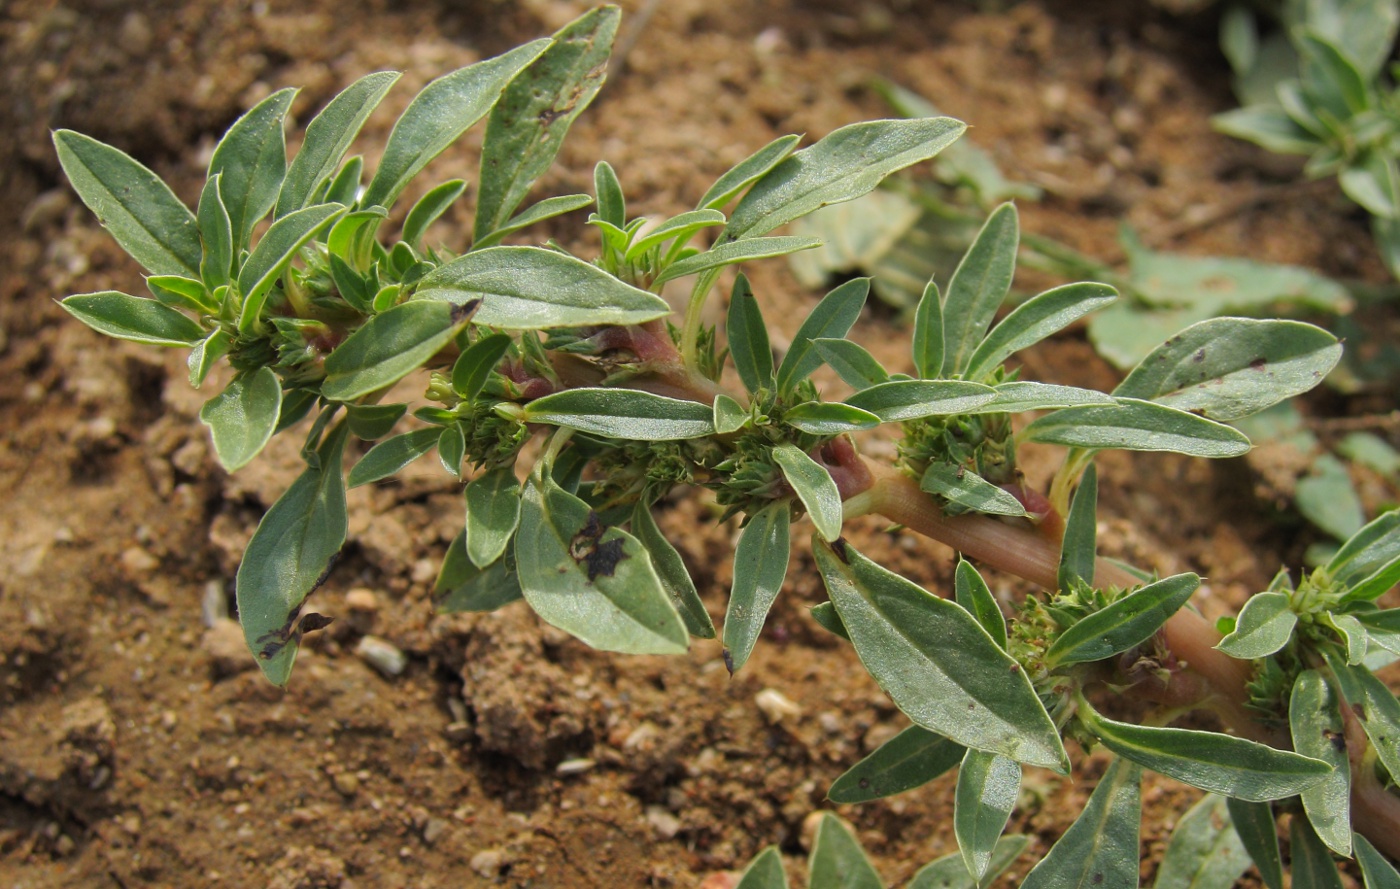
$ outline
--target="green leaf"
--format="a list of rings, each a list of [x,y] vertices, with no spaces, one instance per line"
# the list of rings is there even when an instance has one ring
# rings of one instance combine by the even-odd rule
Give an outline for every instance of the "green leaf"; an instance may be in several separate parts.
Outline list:
[[[912,346],[914,363],[919,377],[928,381],[942,377],[945,349],[942,300],[937,286],[931,279],[925,287],[915,311],[913,326]]]
[[[188,359],[189,379],[192,388],[200,389],[208,373],[217,361],[227,354],[231,346],[231,335],[221,328],[215,330],[193,347]]]
[[[757,180],[735,209],[719,243],[759,236],[827,205],[850,200],[869,192],[891,173],[932,157],[964,132],[965,124],[948,118],[868,121],[840,128],[813,145],[786,158]]]
[[[120,150],[74,131],[59,129],[52,135],[58,158],[74,190],[124,250],[153,275],[177,275],[199,279],[202,250],[195,217],[156,174]]]
[[[788,889],[789,885],[783,867],[781,855],[777,846],[769,846],[753,859],[743,872],[735,889]]]
[[[740,379],[749,393],[755,393],[761,388],[772,388],[774,383],[774,370],[773,357],[764,319],[746,276],[738,274],[731,293],[726,325],[730,355]]]
[[[884,889],[884,884],[850,829],[835,814],[823,813],[809,858],[808,889]]]
[[[1140,644],[1152,637],[1170,617],[1183,607],[1200,584],[1200,578],[1191,572],[1162,579],[1123,596],[1108,606],[1075,623],[1057,638],[1046,653],[1047,665],[1058,666],[1104,660]]]
[[[1237,617],[1234,629],[1214,647],[1239,660],[1266,657],[1279,651],[1287,644],[1297,623],[1297,616],[1290,608],[1290,596],[1280,592],[1260,592],[1248,599]]]
[[[199,314],[213,314],[219,311],[219,303],[201,281],[177,275],[149,276],[146,281],[149,290],[158,301],[169,308],[182,309]]]
[[[526,44],[495,58],[471,65],[432,81],[412,101],[394,125],[378,168],[359,205],[391,207],[407,185],[425,166],[489,111],[507,84],[549,46],[549,39],[541,39]]]
[[[1392,652],[1400,653],[1400,608],[1370,612],[1360,612],[1352,616],[1365,628],[1368,638],[1380,646]]]
[[[1023,440],[1094,449],[1119,449],[1149,451],[1170,451],[1189,455],[1215,458],[1241,456],[1251,448],[1248,437],[1231,427],[1163,405],[1134,399],[1119,399],[1115,405],[1090,405],[1065,408],[1034,421],[1021,432]]]
[[[1020,889],[1137,889],[1139,875],[1139,829],[1141,814],[1140,769],[1137,765],[1115,760],[1103,775],[1079,817],[1026,877]]]
[[[536,179],[549,169],[574,119],[588,106],[602,86],[621,12],[615,6],[595,8],[562,28],[543,51],[506,86],[488,119],[481,157],[480,185],[474,231],[485,236],[502,226],[526,196]]]
[[[449,547],[434,587],[434,606],[439,613],[474,612],[491,612],[522,598],[517,572],[509,568],[505,558],[499,559],[484,568],[480,568],[471,562],[467,554],[465,533],[456,536]]]
[[[1366,889],[1400,889],[1400,872],[1364,837],[1359,834],[1353,834],[1352,840],[1356,859],[1364,876]]]
[[[874,564],[839,540],[835,545],[815,544],[816,559],[827,587],[865,667],[897,705],[914,722],[966,746],[1002,754],[1021,763],[1043,766],[1064,773],[1069,765],[1058,733],[1023,671],[965,610]]]
[[[71,295],[59,303],[67,312],[97,332],[117,338],[150,345],[169,346],[193,346],[205,337],[205,329],[179,312],[151,299],[142,298],[115,291]]]
[[[1352,709],[1370,741],[1381,764],[1392,776],[1400,775],[1400,703],[1383,682],[1367,669],[1359,666],[1351,666],[1329,649],[1323,649],[1323,654],[1337,682],[1337,686],[1346,702]]]
[[[658,577],[645,547],[635,537],[616,527],[605,527],[587,504],[538,471],[524,488],[519,527],[515,540],[516,564],[524,597],[543,620],[571,634],[595,649],[636,654],[672,654],[685,652],[688,641],[686,628]]]
[[[238,288],[244,300],[239,319],[239,330],[245,333],[256,329],[267,295],[306,243],[345,214],[347,208],[339,204],[321,204],[295,211],[273,223],[244,262],[238,274]]]
[[[790,554],[791,509],[788,500],[776,501],[753,514],[740,532],[733,559],[733,579],[722,630],[723,655],[731,676],[745,664],[760,634],[767,615],[780,590],[787,571]]]
[[[203,251],[200,266],[200,275],[204,284],[211,288],[216,288],[229,283],[234,259],[233,236],[230,218],[223,204],[219,185],[221,176],[217,174],[207,180],[200,196],[197,209],[197,222]]]
[[[333,257],[338,257],[358,273],[370,271],[371,254],[374,247],[373,236],[379,224],[388,214],[383,207],[372,207],[349,212],[333,225],[326,240],[328,253]]]
[[[319,186],[330,178],[366,120],[400,76],[399,72],[384,71],[365,75],[340,92],[308,124],[301,148],[288,167],[278,195],[275,216],[280,218],[308,205]],[[337,200],[329,195],[326,200]]]
[[[919,787],[940,776],[961,762],[967,748],[918,725],[912,725],[886,742],[839,777],[832,785],[827,794],[828,799],[837,803],[859,803],[892,796]]]
[[[834,435],[874,428],[883,422],[880,417],[870,412],[846,404],[823,402],[803,402],[786,410],[782,418],[784,423],[805,432],[817,435]]]
[[[471,480],[465,487],[466,515],[466,543],[468,559],[476,566],[484,569],[499,559],[505,551],[518,526],[520,511],[520,484],[511,467],[501,466],[482,474]]]
[[[254,227],[272,209],[278,198],[287,170],[284,119],[298,90],[286,88],[269,95],[238,119],[229,129],[216,146],[209,164],[208,177],[220,176],[220,193],[231,224],[235,256],[247,246]]]
[[[790,155],[802,138],[797,135],[786,135],[776,139],[754,153],[722,175],[706,192],[697,205],[697,209],[707,209],[720,210],[743,189],[763,176]]]
[[[1232,798],[1226,800],[1231,819],[1243,845],[1258,869],[1268,889],[1284,889],[1283,867],[1274,816],[1269,803],[1254,803]]]
[[[605,161],[601,161],[595,165],[594,175],[595,191],[597,203],[597,216],[599,220],[619,230],[626,228],[626,210],[625,197],[616,173],[610,164]]]
[[[719,244],[703,252],[672,263],[653,279],[652,286],[656,287],[675,279],[748,261],[777,257],[816,247],[822,243],[817,238],[786,236],[782,237],[750,238],[740,242],[731,241]]]
[[[411,463],[435,448],[441,435],[441,427],[433,426],[397,435],[378,443],[355,464],[348,476],[348,484],[351,488],[385,479],[397,473]]]
[[[510,219],[493,232],[478,236],[472,249],[477,250],[496,245],[507,236],[519,230],[544,220],[585,208],[593,204],[594,200],[590,195],[577,194],[551,197],[538,201]]]
[[[977,750],[968,750],[962,762],[955,793],[954,830],[963,859],[970,874],[980,882],[989,870],[995,845],[1002,834],[1019,795],[1021,783],[1021,766],[1006,757]]]
[[[1334,582],[1350,587],[1344,601],[1373,601],[1400,581],[1400,509],[1393,509],[1378,516],[1350,538],[1329,561],[1326,567],[1327,573]]]
[[[964,374],[999,308],[1008,294],[1014,273],[1019,237],[1018,217],[1014,204],[1005,203],[992,212],[963,258],[949,283],[942,309],[944,333],[944,371],[950,374]]]
[[[840,536],[842,528],[842,500],[836,484],[827,470],[806,453],[791,443],[784,443],[774,447],[771,452],[772,458],[781,470],[785,479],[805,508],[822,538],[832,542]]]
[[[415,249],[420,249],[423,236],[429,226],[446,212],[457,199],[465,192],[467,185],[465,180],[453,179],[436,186],[421,197],[414,205],[405,219],[402,231],[402,240]]]
[[[466,455],[466,437],[463,425],[459,422],[451,422],[440,431],[437,447],[439,460],[445,469],[455,477],[461,479],[463,463]]]
[[[1319,836],[1332,850],[1345,857],[1351,857],[1350,770],[1344,739],[1344,729],[1337,696],[1318,670],[1306,670],[1299,675],[1292,688],[1289,705],[1289,722],[1294,749],[1300,754],[1325,762],[1331,767],[1331,773],[1320,783],[1302,791],[1301,796],[1305,812]]]
[[[326,358],[324,365],[327,375],[322,385],[322,396],[333,401],[348,401],[389,386],[420,367],[450,342],[467,319],[451,304],[432,301],[410,301],[372,317],[349,337]]]
[[[1337,868],[1327,847],[1319,838],[1307,819],[1294,817],[1290,824],[1290,844],[1292,885],[1301,889],[1344,889]]]
[[[1400,214],[1400,173],[1394,157],[1385,151],[1369,151],[1354,160],[1338,174],[1338,179],[1344,193],[1369,213],[1379,217],[1392,219]]]
[[[714,431],[720,435],[727,435],[736,432],[749,423],[752,418],[751,412],[728,395],[720,393],[715,396],[713,408],[713,417]]]
[[[638,262],[648,251],[668,241],[674,241],[671,251],[684,244],[697,232],[703,228],[724,224],[726,220],[723,214],[715,210],[705,210],[701,209],[680,214],[661,223],[635,240],[627,249],[625,260],[630,263]]]
[[[677,609],[690,635],[707,639],[715,638],[716,632],[709,614],[679,553],[662,534],[647,504],[639,501],[633,512],[632,531],[648,552],[661,583]]]
[[[463,401],[472,401],[480,394],[492,371],[511,345],[512,339],[508,334],[494,334],[483,337],[463,352],[454,364],[451,374],[453,390]]]
[[[348,529],[345,489],[341,461],[347,429],[338,425],[318,449],[319,467],[307,467],[262,518],[243,556],[236,578],[237,610],[246,641],[264,674],[277,686],[286,686],[302,632],[301,605],[322,580],[345,540]]]
[[[524,406],[524,417],[527,422],[566,426],[609,437],[642,441],[684,440],[713,434],[713,408],[709,405],[657,395],[639,390],[604,388],[577,388],[560,391],[532,401]]]
[[[1021,503],[1010,493],[984,479],[973,470],[961,465],[946,463],[932,463],[927,467],[920,481],[921,490],[943,497],[950,502],[978,512],[997,515],[1022,516],[1028,515]]]
[[[210,428],[216,455],[226,471],[233,472],[250,462],[263,448],[272,436],[279,418],[282,396],[280,381],[270,368],[263,367],[253,372],[238,375],[223,391],[206,402],[200,410],[200,420]]]
[[[1114,391],[1113,395],[1152,401],[1226,422],[1248,416],[1315,387],[1340,359],[1342,347],[1333,335],[1315,326],[1296,321],[1235,318],[1214,318],[1188,327],[1150,353]]]
[[[833,289],[814,308],[797,331],[776,373],[776,385],[780,393],[787,394],[821,365],[822,359],[812,342],[820,338],[844,338],[856,321],[868,295],[870,282],[868,278],[856,278]]]
[[[358,200],[363,171],[363,158],[357,155],[346,160],[341,168],[327,184],[324,193],[325,202],[333,202],[351,206]],[[387,214],[386,208],[374,208],[382,212],[374,214],[377,218],[384,218]],[[313,198],[321,194],[319,187],[313,194]]]
[[[658,296],[630,286],[589,263],[553,250],[530,247],[502,246],[473,251],[428,273],[417,285],[417,299],[463,303],[479,298],[483,302],[473,321],[479,325],[515,330],[526,330],[559,327],[637,324],[668,315],[670,306]]]
[[[809,610],[810,616],[821,626],[828,631],[849,642],[850,637],[833,603],[828,601],[812,606]]]
[[[904,889],[979,889],[979,883],[971,878],[959,852],[940,858],[920,869]],[[988,885],[1018,857],[1030,843],[1030,838],[1023,835],[1007,835],[998,840],[992,852],[991,861],[982,885]]]
[[[1295,122],[1290,115],[1276,105],[1252,105],[1231,110],[1211,117],[1211,124],[1217,131],[1236,138],[1251,142],[1275,153],[1309,155],[1321,146],[1319,139]]]
[[[1095,404],[1110,405],[1115,403],[1114,399],[1105,393],[1074,387],[1026,381],[1012,381],[995,385],[995,399],[973,409],[970,413],[1015,413]]]
[[[1370,647],[1369,636],[1364,625],[1353,615],[1328,613],[1322,616],[1322,623],[1329,626],[1338,634],[1345,646],[1348,663],[1354,665],[1363,663]]]
[[[1097,554],[1096,532],[1097,528],[1097,474],[1095,465],[1091,463],[1083,475],[1071,505],[1066,523],[1057,573],[1057,583],[1059,590],[1069,592],[1078,580],[1093,587],[1096,572]]]
[[[406,413],[407,405],[399,403],[385,405],[373,404],[351,405],[347,407],[346,417],[352,434],[365,441],[373,441],[385,437]]]
[[[1012,355],[1060,331],[1081,317],[1114,301],[1117,297],[1117,290],[1105,284],[1082,282],[1057,287],[1031,298],[1012,311],[992,330],[971,355],[964,376],[975,381],[987,376]]]
[[[1318,111],[1327,111],[1337,120],[1345,120],[1353,114],[1367,109],[1368,103],[1367,85],[1353,63],[1343,53],[1339,47],[1321,36],[1305,29],[1293,34],[1291,39],[1302,56],[1301,75],[1305,93],[1315,106],[1322,106]]]
[[[894,380],[859,391],[846,400],[845,404],[856,407],[876,415],[884,422],[912,420],[930,416],[964,413],[993,401],[996,394],[991,387],[978,383],[955,380]]]
[[[1295,505],[1301,514],[1324,532],[1340,540],[1346,540],[1355,534],[1366,524],[1364,510],[1346,464],[1329,453],[1321,453],[1312,462],[1309,473],[1297,481],[1294,492]]]
[[[985,581],[969,561],[960,559],[955,572],[955,601],[973,616],[988,634],[1004,650],[1008,644],[1008,635],[1005,617]]]
[[[819,338],[812,341],[822,360],[836,372],[846,384],[857,390],[889,381],[889,374],[869,352],[856,343],[846,339]]]
[[[313,389],[302,388],[284,390],[282,405],[277,426],[274,431],[275,435],[299,423],[319,400],[319,392]]]
[[[1159,865],[1153,889],[1230,889],[1249,866],[1250,858],[1229,818],[1226,798],[1213,794],[1207,794],[1183,815],[1172,832],[1167,848]]]
[[[1292,796],[1323,781],[1331,770],[1325,762],[1237,737],[1216,732],[1140,725],[1109,720],[1081,701],[1079,720],[1110,750],[1126,759],[1197,788],[1252,802],[1259,802]]]

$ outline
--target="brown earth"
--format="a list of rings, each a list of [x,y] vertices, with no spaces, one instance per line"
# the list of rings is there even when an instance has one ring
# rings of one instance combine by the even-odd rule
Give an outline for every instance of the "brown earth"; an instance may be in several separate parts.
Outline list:
[[[488,616],[434,616],[428,596],[437,561],[462,521],[456,487],[424,467],[401,485],[351,492],[351,545],[315,604],[338,622],[309,641],[285,693],[261,680],[226,615],[237,557],[262,512],[295,472],[295,447],[283,442],[234,478],[214,463],[180,357],[101,338],[65,316],[53,300],[73,292],[141,288],[138,272],[64,185],[47,134],[69,126],[124,148],[160,172],[192,204],[213,142],[241,111],[277,87],[301,86],[294,114],[303,122],[341,86],[372,69],[408,71],[360,140],[372,153],[413,91],[436,75],[551,31],[584,9],[580,2],[218,3],[11,0],[0,12],[0,251],[0,884],[19,887],[694,886],[777,842],[800,876],[809,822],[834,777],[905,724],[847,648],[818,628],[805,611],[825,595],[803,548],[753,660],[728,679],[716,643],[698,642],[687,658],[627,658],[595,653],[541,624],[519,605]],[[1023,207],[1023,227],[1113,258],[1117,225],[1126,219],[1154,246],[1297,263],[1336,275],[1384,281],[1363,224],[1333,188],[1290,191],[1299,167],[1212,133],[1207,116],[1232,105],[1209,11],[1181,18],[1142,4],[673,0],[623,22],[632,49],[542,185],[556,194],[591,190],[591,164],[604,157],[619,170],[636,214],[683,211],[726,167],[781,133],[822,134],[887,111],[863,85],[876,73],[911,87],[975,126],[971,135],[1014,176],[1044,185],[1048,197]],[[1148,568],[1198,571],[1212,580],[1206,610],[1226,610],[1299,555],[1310,537],[1256,496],[1246,465],[1113,457],[1103,462],[1103,548]],[[897,886],[925,862],[953,850],[950,780],[884,802],[836,809],[854,825],[885,879]],[[716,618],[722,614],[733,535],[699,498],[686,498],[663,515]],[[1032,834],[1037,858],[1074,818],[1103,764],[1093,759],[1070,781],[1031,771],[1010,829]],[[887,565],[935,587],[949,583],[950,553],[867,525],[856,540]],[[1074,332],[1031,354],[1033,378],[1109,387],[1115,377]],[[1150,877],[1171,825],[1197,793],[1153,779],[1145,788],[1144,877]],[[789,331],[813,298],[775,264],[753,270],[765,313]],[[408,655],[407,670],[387,680],[354,652],[366,633],[385,639]],[[874,308],[858,336],[888,361],[900,361],[902,334],[887,313]],[[476,135],[435,164],[435,179],[474,175]],[[797,708],[775,723],[755,700],[765,690],[786,696]],[[471,217],[460,207],[434,233],[450,244]],[[1321,406],[1340,415],[1388,407],[1331,397]],[[590,249],[576,220],[545,233]],[[1013,885],[1035,859],[1026,854],[1000,885]]]

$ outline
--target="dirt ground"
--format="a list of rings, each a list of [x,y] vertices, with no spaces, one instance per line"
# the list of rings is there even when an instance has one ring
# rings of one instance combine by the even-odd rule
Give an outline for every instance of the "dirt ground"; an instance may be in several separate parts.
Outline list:
[[[438,560],[462,521],[459,493],[443,474],[422,468],[403,484],[351,492],[351,544],[314,604],[338,621],[308,641],[286,692],[260,678],[227,616],[237,558],[262,512],[297,470],[292,446],[275,447],[234,478],[214,462],[180,356],[100,338],[66,316],[53,301],[71,292],[141,289],[139,273],[64,185],[47,132],[68,126],[120,146],[156,169],[192,204],[214,141],[242,110],[280,86],[302,87],[293,114],[304,123],[340,86],[373,69],[408,72],[360,138],[371,158],[412,92],[437,75],[551,31],[586,7],[568,0],[332,3],[10,0],[0,11],[0,425],[0,885],[18,887],[693,887],[777,842],[799,880],[810,826],[831,780],[906,724],[845,647],[806,616],[824,594],[804,546],[750,664],[730,680],[712,642],[672,659],[600,655],[542,625],[519,604],[487,616],[434,616],[428,596]],[[841,125],[887,113],[865,84],[876,73],[911,87],[963,120],[1012,176],[1042,184],[1047,198],[1022,207],[1024,227],[1108,258],[1125,219],[1153,246],[1296,263],[1338,276],[1385,281],[1363,223],[1335,190],[1289,192],[1300,166],[1212,133],[1207,116],[1232,105],[1211,11],[1181,16],[1145,4],[668,0],[640,31],[637,14],[623,20],[629,52],[542,186],[554,193],[590,191],[592,163],[604,157],[618,169],[635,213],[683,211],[732,163],[784,132],[818,137]],[[1247,465],[1112,457],[1103,464],[1104,549],[1146,567],[1208,575],[1207,611],[1229,609],[1313,539],[1260,496]],[[927,861],[954,850],[949,779],[882,803],[835,809],[855,827],[886,881],[899,886]],[[690,497],[663,515],[717,620],[722,614],[734,528],[714,525],[704,504]],[[1070,781],[1031,770],[1010,829],[1032,835],[1037,858],[1073,819],[1103,765],[1093,759]],[[932,587],[949,583],[949,552],[867,525],[854,531],[860,547]],[[1032,353],[1031,378],[1108,387],[1114,374],[1074,331]],[[1172,824],[1197,793],[1153,779],[1146,786],[1142,874],[1150,878]],[[797,318],[814,300],[777,263],[752,270],[768,318]],[[354,652],[367,633],[405,652],[408,669],[388,680]],[[902,335],[881,310],[871,310],[857,338],[891,358]],[[473,176],[479,133],[436,163],[433,180]],[[1318,408],[1342,416],[1386,409],[1384,396],[1320,398]],[[765,690],[784,695],[796,708],[774,723],[755,700]],[[589,235],[574,219],[546,233],[586,248]],[[447,244],[470,220],[468,204],[434,231]],[[1177,224],[1192,209],[1230,206],[1203,227]],[[999,885],[1014,885],[1035,859],[1027,853]]]

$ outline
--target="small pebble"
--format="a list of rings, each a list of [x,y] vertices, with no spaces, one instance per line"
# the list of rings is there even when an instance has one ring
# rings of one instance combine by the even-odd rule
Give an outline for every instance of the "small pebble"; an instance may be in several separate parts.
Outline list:
[[[448,821],[444,819],[435,817],[430,817],[424,827],[422,836],[425,843],[432,845],[440,838],[450,825]]]
[[[358,587],[350,590],[346,595],[346,606],[349,610],[375,614],[379,609],[379,601],[374,591],[364,587]]]
[[[469,862],[472,869],[485,879],[499,876],[501,868],[507,861],[505,853],[499,849],[492,848],[481,851],[474,855]]]
[[[661,806],[651,806],[646,809],[645,816],[646,820],[660,839],[669,840],[675,837],[680,830],[682,825],[681,820]]]
[[[596,761],[590,758],[575,758],[562,761],[556,767],[556,774],[563,776],[569,776],[583,773],[593,769],[596,765]]]
[[[819,809],[808,814],[804,819],[801,826],[799,841],[804,851],[810,851],[814,845],[818,831],[825,813]]]
[[[255,668],[255,661],[246,644],[243,632],[239,624],[235,621],[225,617],[219,619],[205,631],[201,640],[201,646],[210,659],[215,674],[220,677],[230,676]]]
[[[755,703],[770,724],[776,725],[787,719],[795,719],[801,715],[802,711],[800,706],[776,690],[771,688],[760,691],[755,697]]]
[[[340,772],[332,776],[332,784],[336,791],[347,798],[354,796],[357,792],[360,785],[359,779],[352,773],[344,772]]]
[[[126,548],[121,555],[121,560],[123,567],[130,576],[139,577],[147,575],[154,571],[160,564],[159,560],[146,550],[138,546]]]
[[[386,640],[375,636],[363,636],[356,647],[355,653],[387,678],[397,677],[403,673],[407,665],[407,656],[398,648]]]

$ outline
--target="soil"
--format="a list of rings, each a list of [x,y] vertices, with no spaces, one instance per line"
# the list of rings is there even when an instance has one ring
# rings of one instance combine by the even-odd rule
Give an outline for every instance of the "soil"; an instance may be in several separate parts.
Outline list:
[[[360,140],[371,158],[410,95],[434,76],[551,31],[584,9],[579,2],[169,2],[11,0],[0,16],[0,252],[0,883],[17,887],[693,887],[741,866],[764,845],[779,843],[795,881],[829,782],[905,724],[852,654],[806,615],[824,595],[805,546],[797,548],[785,588],[752,661],[731,680],[713,642],[697,642],[685,658],[628,658],[596,653],[541,624],[520,605],[485,616],[435,616],[428,597],[437,562],[462,521],[458,490],[426,467],[401,484],[351,492],[351,544],[314,604],[337,622],[308,640],[286,692],[260,678],[227,616],[236,561],[259,517],[297,470],[295,446],[283,442],[232,478],[213,461],[181,356],[101,338],[65,316],[54,300],[72,292],[140,289],[139,273],[65,186],[47,133],[68,126],[124,148],[157,170],[193,204],[213,142],[246,107],[282,85],[302,87],[293,114],[303,123],[339,88],[372,69],[407,71]],[[790,131],[816,138],[843,124],[888,113],[865,84],[876,73],[910,87],[974,126],[970,136],[1012,175],[1044,186],[1046,198],[1022,206],[1024,227],[1109,258],[1124,220],[1156,247],[1302,264],[1336,276],[1385,282],[1363,222],[1333,187],[1291,191],[1300,167],[1211,132],[1208,115],[1233,106],[1211,10],[1182,14],[1142,4],[670,0],[647,21],[629,1],[623,37],[633,48],[574,132],[542,192],[591,192],[591,164],[603,157],[619,170],[636,214],[684,211],[714,177],[761,144]],[[1207,613],[1229,611],[1314,539],[1298,520],[1279,515],[1248,464],[1109,456],[1101,468],[1104,550],[1148,568],[1208,575]],[[891,886],[954,848],[947,778],[886,802],[834,809],[850,822]],[[1011,826],[1034,843],[999,885],[1013,885],[1074,818],[1104,764],[1093,757],[1068,781],[1032,770]],[[717,620],[723,613],[733,535],[698,497],[683,497],[661,515]],[[951,553],[868,523],[852,530],[857,546],[935,589],[950,584]],[[1026,370],[1033,378],[1110,388],[1115,376],[1074,330],[1032,353]],[[1150,878],[1174,821],[1198,793],[1152,778],[1144,789],[1143,878]],[[788,333],[814,299],[776,263],[752,270],[766,315]],[[897,363],[904,333],[878,306],[858,330],[863,343]],[[372,635],[406,654],[406,670],[388,678],[355,652]],[[436,162],[434,180],[473,176],[479,133]],[[1316,408],[1344,417],[1394,407],[1367,394],[1319,399]],[[590,235],[573,220],[542,232],[588,250]],[[433,231],[446,244],[461,240],[470,202]],[[1043,480],[1051,467],[1032,455],[1031,472]]]

